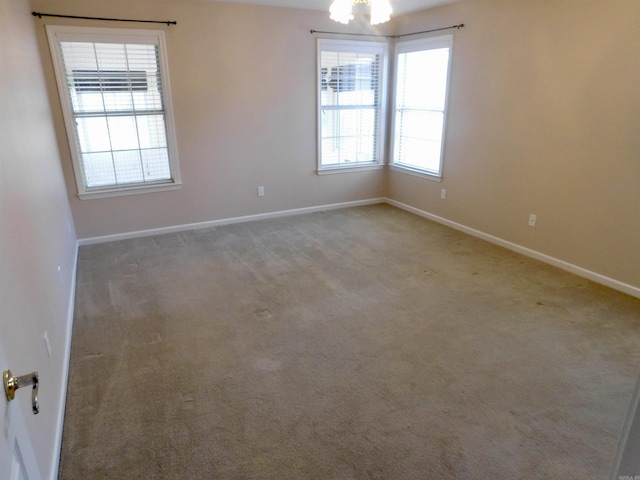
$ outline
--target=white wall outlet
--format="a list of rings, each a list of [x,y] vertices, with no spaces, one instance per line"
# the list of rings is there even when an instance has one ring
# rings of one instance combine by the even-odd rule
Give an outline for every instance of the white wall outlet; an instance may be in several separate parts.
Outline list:
[[[259,197],[263,197],[265,194],[264,186],[258,186],[257,192],[258,196]]]
[[[446,200],[446,189],[442,188],[444,189],[441,189],[441,191],[440,198],[444,200],[445,198]]]
[[[49,357],[51,357],[52,353],[51,350],[51,346],[47,331],[45,331],[44,334],[43,338],[47,352]]]
[[[528,225],[532,227],[534,227],[536,226],[537,216],[536,214],[530,214],[529,217]]]

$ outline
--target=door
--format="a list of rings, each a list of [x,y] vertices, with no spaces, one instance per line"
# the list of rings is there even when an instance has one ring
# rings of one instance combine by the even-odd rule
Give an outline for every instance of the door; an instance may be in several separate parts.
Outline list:
[[[24,405],[30,405],[31,397],[30,388],[25,393],[21,390],[16,391],[16,398],[12,401],[7,400],[4,391],[4,386],[0,386],[0,422],[1,426],[0,437],[0,479],[15,480],[42,480],[26,426],[23,411]],[[0,374],[10,368],[4,353],[2,343],[0,343]],[[27,414],[31,414],[30,408]]]
[[[610,475],[610,480],[629,479],[640,479],[640,376],[639,374],[628,412],[622,434],[611,470]]]

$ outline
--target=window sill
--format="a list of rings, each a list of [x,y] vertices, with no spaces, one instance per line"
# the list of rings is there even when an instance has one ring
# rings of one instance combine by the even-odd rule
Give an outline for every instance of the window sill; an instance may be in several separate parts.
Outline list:
[[[442,180],[442,176],[438,174],[434,173],[430,173],[423,170],[420,170],[404,166],[396,165],[388,165],[392,170],[397,171],[402,173],[427,179],[432,181],[441,182]]]
[[[366,164],[368,165],[351,166],[325,167],[317,170],[317,174],[322,175],[353,172],[369,170],[374,170],[383,168],[383,165],[377,164]]]
[[[80,193],[76,196],[82,200],[104,198],[149,193],[163,191],[177,190],[181,187],[181,183],[171,182],[173,183],[168,183],[145,185],[138,185],[127,187],[97,189],[97,188],[88,192]]]

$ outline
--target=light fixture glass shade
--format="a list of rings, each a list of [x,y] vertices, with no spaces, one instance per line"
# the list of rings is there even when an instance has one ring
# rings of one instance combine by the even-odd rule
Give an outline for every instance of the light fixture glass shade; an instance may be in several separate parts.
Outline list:
[[[352,12],[352,0],[335,0],[330,7],[330,18],[335,21],[345,24],[348,24],[350,20],[354,19]]]
[[[348,24],[354,17],[352,13],[352,5],[358,3],[364,3],[370,5],[371,13],[371,25],[374,25],[388,21],[392,12],[392,8],[388,0],[334,0],[330,8],[330,18],[335,21],[345,24]]]
[[[388,0],[370,0],[371,4],[371,18],[370,22],[372,26],[373,25],[386,22],[390,20],[390,16],[393,10]]]

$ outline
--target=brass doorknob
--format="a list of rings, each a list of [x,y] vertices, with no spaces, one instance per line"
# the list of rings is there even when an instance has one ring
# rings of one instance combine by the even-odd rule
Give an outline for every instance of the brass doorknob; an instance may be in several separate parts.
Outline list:
[[[38,389],[39,381],[38,372],[33,372],[29,374],[17,377],[12,375],[11,370],[5,370],[3,373],[3,383],[6,396],[9,401],[13,400],[15,396],[15,391],[22,387],[33,385],[32,394],[32,410],[34,414],[39,414]]]

